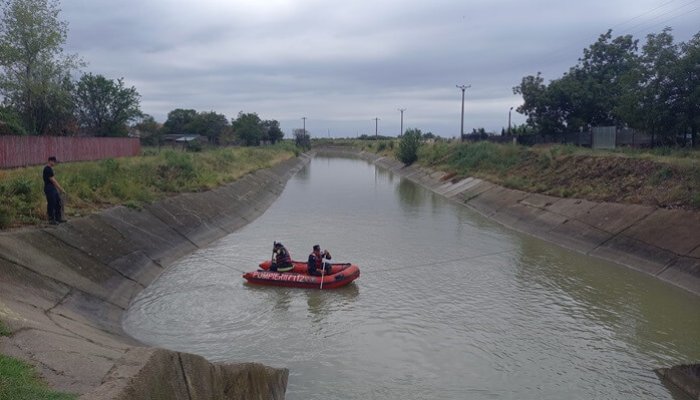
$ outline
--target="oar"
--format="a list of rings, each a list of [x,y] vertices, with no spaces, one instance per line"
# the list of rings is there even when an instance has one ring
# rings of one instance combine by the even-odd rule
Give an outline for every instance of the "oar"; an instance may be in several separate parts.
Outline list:
[[[321,258],[322,262],[322,277],[320,286],[320,290],[322,290],[323,286],[323,282],[325,271],[325,263],[323,262],[323,258]]]
[[[275,253],[275,249],[276,241],[273,241],[273,247],[271,259],[271,262],[269,270],[271,270],[272,266],[274,263]]]

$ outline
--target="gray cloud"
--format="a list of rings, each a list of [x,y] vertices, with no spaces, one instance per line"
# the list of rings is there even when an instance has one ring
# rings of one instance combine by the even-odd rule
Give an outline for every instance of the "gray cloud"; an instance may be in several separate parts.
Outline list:
[[[262,118],[279,120],[286,134],[301,126],[301,116],[307,116],[306,128],[315,136],[350,136],[374,133],[374,117],[380,118],[380,134],[398,134],[401,108],[406,108],[403,127],[415,127],[447,137],[459,134],[461,93],[454,85],[465,83],[473,85],[467,92],[465,108],[465,130],[481,127],[498,132],[507,125],[508,108],[521,102],[512,92],[523,76],[542,71],[546,79],[555,79],[575,63],[583,50],[610,27],[616,35],[629,33],[640,39],[650,32],[659,32],[665,25],[672,26],[677,40],[686,40],[696,32],[700,7],[694,1],[624,0],[613,2],[598,0],[581,3],[541,0],[523,2],[503,0],[485,2],[448,0],[428,1],[357,1],[345,3],[314,0],[201,0],[196,2],[180,0],[119,1],[95,0],[63,0],[61,17],[70,23],[67,51],[77,53],[90,64],[84,70],[113,78],[123,77],[142,94],[142,110],[162,121],[173,108],[191,108],[201,111],[213,110],[234,118],[239,111],[258,113]],[[513,112],[513,123],[522,123],[524,118]]]

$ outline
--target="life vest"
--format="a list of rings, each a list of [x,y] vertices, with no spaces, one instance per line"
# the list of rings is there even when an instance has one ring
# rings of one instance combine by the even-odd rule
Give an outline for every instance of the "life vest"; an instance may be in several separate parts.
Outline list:
[[[318,255],[314,252],[310,253],[310,258],[313,258],[313,262],[316,270],[319,270],[323,268],[324,260],[325,259],[330,260],[331,258],[329,253],[325,253],[325,252],[321,253]]]
[[[282,247],[275,252],[276,254],[276,258],[275,256],[276,263],[280,266],[287,266],[292,264],[292,260],[290,255],[288,251],[284,248]]]
[[[277,267],[277,271],[281,272],[285,272],[290,271],[294,268],[294,264],[292,264],[292,257],[287,250],[283,246],[275,251],[275,263]]]

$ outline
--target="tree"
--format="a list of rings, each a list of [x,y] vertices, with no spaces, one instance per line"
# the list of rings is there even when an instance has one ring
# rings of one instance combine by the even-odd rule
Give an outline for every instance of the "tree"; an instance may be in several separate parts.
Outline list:
[[[0,77],[0,92],[5,98],[5,102],[17,110],[27,131],[34,134],[46,134],[57,129],[52,123],[66,120],[66,110],[71,111],[70,96],[66,82],[70,82],[70,72],[81,64],[75,56],[64,55],[62,47],[67,37],[67,23],[58,19],[59,10],[57,0],[9,0],[3,2],[2,15],[0,22],[0,66],[2,70]]]
[[[77,85],[75,95],[75,100],[79,123],[83,131],[95,136],[127,136],[128,132],[127,124],[142,115],[139,106],[140,96],[134,87],[126,88],[122,77],[116,81],[108,79],[101,75],[94,75],[90,73],[82,76]]]
[[[263,131],[261,120],[257,114],[258,113],[244,113],[241,111],[236,119],[232,121],[232,127],[236,136],[242,142],[247,146],[255,146],[259,145],[262,139]]]
[[[188,133],[201,135],[206,137],[210,143],[216,144],[220,144],[220,136],[225,133],[229,126],[228,120],[225,115],[211,111],[209,112],[201,112],[195,115],[193,119],[184,125],[184,130]]]
[[[197,118],[197,111],[192,109],[175,109],[168,113],[167,119],[163,125],[164,134],[188,134],[188,125]]]
[[[527,116],[527,124],[540,132],[562,132],[565,125],[561,110],[553,104],[552,95],[545,84],[540,72],[535,76],[527,76],[523,78],[520,85],[513,88],[514,94],[520,94],[523,98],[523,104],[517,108],[517,112]]]
[[[0,135],[19,135],[23,136],[27,134],[21,122],[21,118],[13,109],[5,107],[0,106]]]
[[[637,46],[639,42],[630,35],[620,36],[612,39],[612,31],[608,30],[605,34],[600,35],[597,41],[586,49],[577,66],[572,69],[569,74],[575,84],[569,86],[569,97],[571,101],[571,112],[578,121],[596,126],[611,125],[620,126],[624,124],[620,116],[615,113],[616,106],[620,103],[620,97],[623,91],[624,77],[638,66]],[[576,130],[577,126],[572,126],[570,130]]]
[[[686,130],[690,132],[693,146],[698,146],[698,134],[700,131],[700,32],[698,32],[686,43],[680,45],[681,54],[680,61],[677,66],[677,70],[674,76],[677,82],[678,98],[681,100],[678,106],[680,117],[681,132],[685,134]]]
[[[414,128],[406,130],[399,143],[399,146],[396,154],[398,159],[405,164],[410,165],[418,159],[418,150],[421,144],[422,131]]]
[[[607,31],[592,45],[583,51],[583,56],[576,65],[560,78],[552,81],[546,86],[540,72],[535,76],[527,76],[522,79],[521,84],[513,89],[514,93],[523,95],[524,103],[516,110],[528,117],[527,124],[543,133],[563,133],[567,131],[576,131],[583,126],[592,125],[625,125],[618,109],[627,82],[625,78],[638,67],[637,42],[629,35],[612,38],[612,31]]]
[[[261,122],[263,131],[262,139],[267,140],[274,144],[279,141],[283,139],[284,135],[282,131],[279,126],[279,122],[275,120],[265,120]]]
[[[146,145],[160,145],[162,142],[162,126],[150,115],[144,113],[141,117],[140,121],[133,125],[132,129],[137,133],[140,138],[142,143]]]
[[[295,138],[295,142],[296,146],[301,148],[307,150],[311,148],[311,141],[310,137],[307,132],[303,129],[298,128],[293,130],[293,133]]]

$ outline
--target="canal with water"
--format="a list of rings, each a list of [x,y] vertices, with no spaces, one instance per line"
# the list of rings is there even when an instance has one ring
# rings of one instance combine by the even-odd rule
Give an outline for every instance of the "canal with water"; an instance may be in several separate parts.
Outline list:
[[[290,369],[287,399],[684,399],[664,386],[651,369],[700,360],[700,298],[636,271],[591,258],[509,230],[392,173],[361,160],[318,157],[289,181],[280,198],[256,221],[172,266],[134,300],[123,321],[125,331],[146,344],[201,355],[214,362],[256,362]],[[243,271],[255,270],[258,263],[270,258],[273,241],[282,241],[294,259],[305,260],[315,243],[330,251],[335,261],[359,264],[361,277],[345,288],[322,291],[247,285],[241,277]]]

